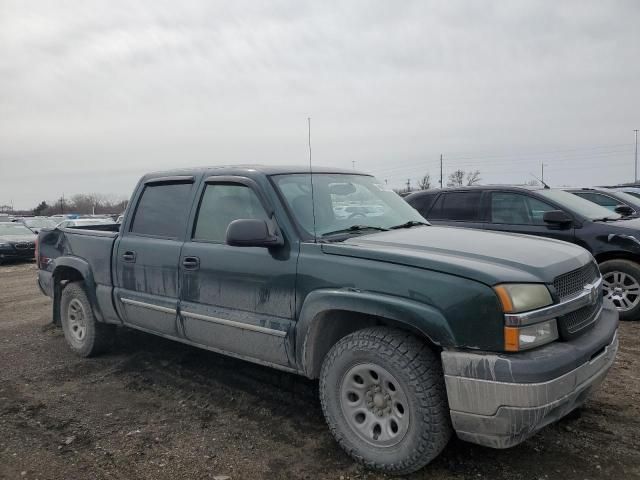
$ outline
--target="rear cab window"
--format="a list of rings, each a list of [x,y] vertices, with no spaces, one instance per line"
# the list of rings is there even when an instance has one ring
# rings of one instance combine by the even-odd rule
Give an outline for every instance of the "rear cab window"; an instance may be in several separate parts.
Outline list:
[[[193,181],[176,183],[162,183],[146,185],[136,207],[133,220],[129,231],[134,234],[163,238],[176,239],[183,236],[191,204],[191,197],[193,186]]]

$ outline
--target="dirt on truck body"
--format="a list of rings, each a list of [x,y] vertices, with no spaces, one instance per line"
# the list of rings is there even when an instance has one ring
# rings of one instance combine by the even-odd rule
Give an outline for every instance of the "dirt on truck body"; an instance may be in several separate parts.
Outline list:
[[[209,478],[254,479],[381,479],[389,477],[354,464],[335,442],[327,430],[316,392],[318,383],[301,377],[234,359],[125,328],[118,329],[116,344],[110,353],[90,360],[80,359],[68,350],[61,329],[51,326],[51,301],[40,293],[35,284],[36,268],[32,263],[0,266],[0,479],[88,479],[136,478],[141,479]],[[640,478],[640,323],[622,322],[619,329],[620,347],[616,361],[600,388],[595,391],[580,411],[551,425],[517,447],[507,450],[495,450],[452,439],[441,456],[421,471],[404,478],[414,479],[554,479]]]

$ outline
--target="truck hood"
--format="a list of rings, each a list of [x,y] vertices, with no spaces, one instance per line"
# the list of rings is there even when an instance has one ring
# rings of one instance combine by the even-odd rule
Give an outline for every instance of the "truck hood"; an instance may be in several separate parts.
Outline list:
[[[324,253],[386,262],[439,271],[476,280],[489,285],[505,282],[535,282],[552,283],[557,276],[585,265],[593,259],[587,250],[572,244],[556,240],[517,234],[492,232],[455,227],[425,226],[376,233],[354,237],[340,243],[322,244]]]

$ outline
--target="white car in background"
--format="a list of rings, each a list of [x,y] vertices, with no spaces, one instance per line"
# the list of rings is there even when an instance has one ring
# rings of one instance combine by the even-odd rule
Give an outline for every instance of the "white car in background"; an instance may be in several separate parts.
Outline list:
[[[105,225],[115,225],[116,223],[112,220],[108,218],[80,218],[78,219],[71,219],[65,220],[61,222],[57,225],[57,228],[78,227],[86,226]]]

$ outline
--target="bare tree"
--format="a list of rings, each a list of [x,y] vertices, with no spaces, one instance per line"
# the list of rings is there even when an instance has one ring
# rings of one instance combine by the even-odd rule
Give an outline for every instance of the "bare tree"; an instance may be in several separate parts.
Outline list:
[[[426,190],[430,188],[431,187],[430,178],[430,174],[426,173],[422,178],[418,180],[418,185],[421,190]]]
[[[480,177],[480,172],[479,170],[475,170],[466,174],[467,181],[467,185],[469,186],[474,185],[480,182],[481,178]]]
[[[449,175],[447,185],[449,187],[454,187],[463,186],[464,182],[465,172],[462,170],[457,170],[455,171]]]

